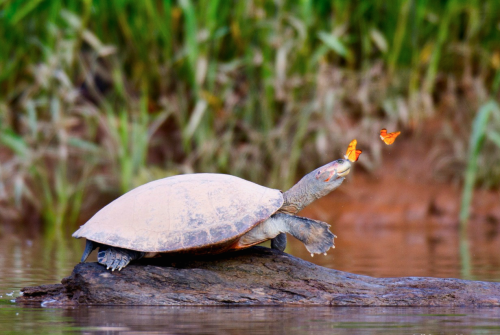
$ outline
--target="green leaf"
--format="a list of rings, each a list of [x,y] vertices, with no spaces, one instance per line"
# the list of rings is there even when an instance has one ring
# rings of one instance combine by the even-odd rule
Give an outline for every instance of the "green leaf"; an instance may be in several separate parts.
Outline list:
[[[487,134],[487,138],[497,145],[500,149],[500,133],[493,131],[488,131]]]
[[[478,159],[486,134],[486,129],[492,111],[499,109],[498,103],[491,101],[481,106],[473,122],[471,135],[469,145],[469,149],[468,164],[466,169],[464,186],[462,194],[462,199],[460,213],[460,218],[461,228],[464,230],[470,214],[470,209],[478,167]]]
[[[348,51],[344,45],[337,36],[324,32],[319,32],[318,34],[318,38],[324,43],[338,54],[344,57],[348,57]]]
[[[23,138],[10,129],[5,129],[0,132],[0,142],[9,148],[16,154],[23,157],[26,157],[29,151],[28,145],[26,143]]]
[[[100,149],[100,147],[94,143],[75,137],[70,137],[68,140],[68,144],[71,146],[81,149],[84,151],[93,152],[98,152]]]
[[[15,25],[26,16],[30,14],[30,12],[34,11],[38,5],[43,1],[41,0],[33,0],[31,1],[26,1],[24,2],[22,7],[17,10],[15,14],[11,17],[11,21],[12,25]]]

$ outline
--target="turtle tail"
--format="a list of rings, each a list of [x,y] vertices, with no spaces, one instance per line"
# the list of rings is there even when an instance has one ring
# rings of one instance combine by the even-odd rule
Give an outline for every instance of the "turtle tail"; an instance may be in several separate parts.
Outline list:
[[[86,241],[86,245],[81,259],[81,263],[84,263],[88,257],[92,252],[92,251],[98,247],[98,244],[93,242],[93,241],[87,239]]]

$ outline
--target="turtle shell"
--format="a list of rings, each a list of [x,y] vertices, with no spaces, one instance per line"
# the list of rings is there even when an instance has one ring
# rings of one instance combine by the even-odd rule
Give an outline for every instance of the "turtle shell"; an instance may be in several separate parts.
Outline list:
[[[236,240],[245,233],[274,214],[283,205],[283,196],[279,190],[272,189],[229,175],[208,173],[179,175],[154,181],[133,189],[104,207],[74,233],[73,237],[84,238],[107,245],[145,252],[169,252],[202,249],[217,249],[217,246],[226,245]]]

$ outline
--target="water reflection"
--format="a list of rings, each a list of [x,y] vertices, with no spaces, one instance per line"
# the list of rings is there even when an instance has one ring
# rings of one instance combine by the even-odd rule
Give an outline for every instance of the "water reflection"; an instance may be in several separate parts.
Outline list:
[[[469,333],[496,334],[500,331],[498,320],[500,316],[500,309],[420,308],[337,308],[315,307],[252,307],[225,308],[215,307],[86,307],[74,309],[46,309],[40,308],[10,309],[0,308],[0,325],[10,327],[2,329],[21,333],[35,328],[37,333],[47,333],[56,334],[66,332],[121,334],[143,333],[180,334],[306,334],[350,334],[355,329],[357,334],[465,334]],[[6,323],[7,320],[16,320],[16,323]]]
[[[446,333],[455,334],[478,333],[491,334],[500,333],[500,309],[392,308],[275,308],[154,307],[113,308],[107,307],[84,307],[75,309],[23,308],[11,302],[21,287],[60,282],[61,278],[69,275],[81,256],[84,242],[70,238],[69,233],[43,237],[7,234],[0,236],[0,329],[5,332],[19,333],[54,334],[69,332],[114,334],[140,332],[176,334],[255,334],[263,333],[292,334],[346,334],[356,328],[357,333],[382,334],[419,334]],[[460,240],[459,231],[453,227],[425,223],[388,227],[364,225],[346,225],[333,217],[327,218],[321,217],[312,208],[305,216],[321,219],[332,223],[332,231],[338,235],[336,242],[337,247],[326,256],[318,255],[312,259],[301,242],[291,239],[287,251],[294,255],[324,266],[350,272],[382,277],[411,276],[425,276],[471,278],[478,280],[500,281],[500,242],[498,234],[487,234],[480,226],[470,233],[467,240]],[[463,258],[467,259],[467,267],[463,266]],[[89,261],[95,261],[95,252]]]

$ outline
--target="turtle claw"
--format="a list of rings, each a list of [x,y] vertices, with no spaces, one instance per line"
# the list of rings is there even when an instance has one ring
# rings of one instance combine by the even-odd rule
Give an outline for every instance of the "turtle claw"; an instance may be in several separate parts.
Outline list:
[[[107,270],[115,271],[116,270],[121,271],[125,267],[133,260],[142,258],[144,255],[144,253],[136,251],[114,247],[109,247],[104,250],[100,250],[98,254],[98,262],[103,265],[105,265]]]
[[[121,260],[118,265],[118,271],[120,271],[129,264],[130,260],[124,258],[124,259]]]
[[[114,262],[112,267],[112,271],[113,271],[117,270],[120,266],[120,265],[122,262],[122,257],[117,257]]]

